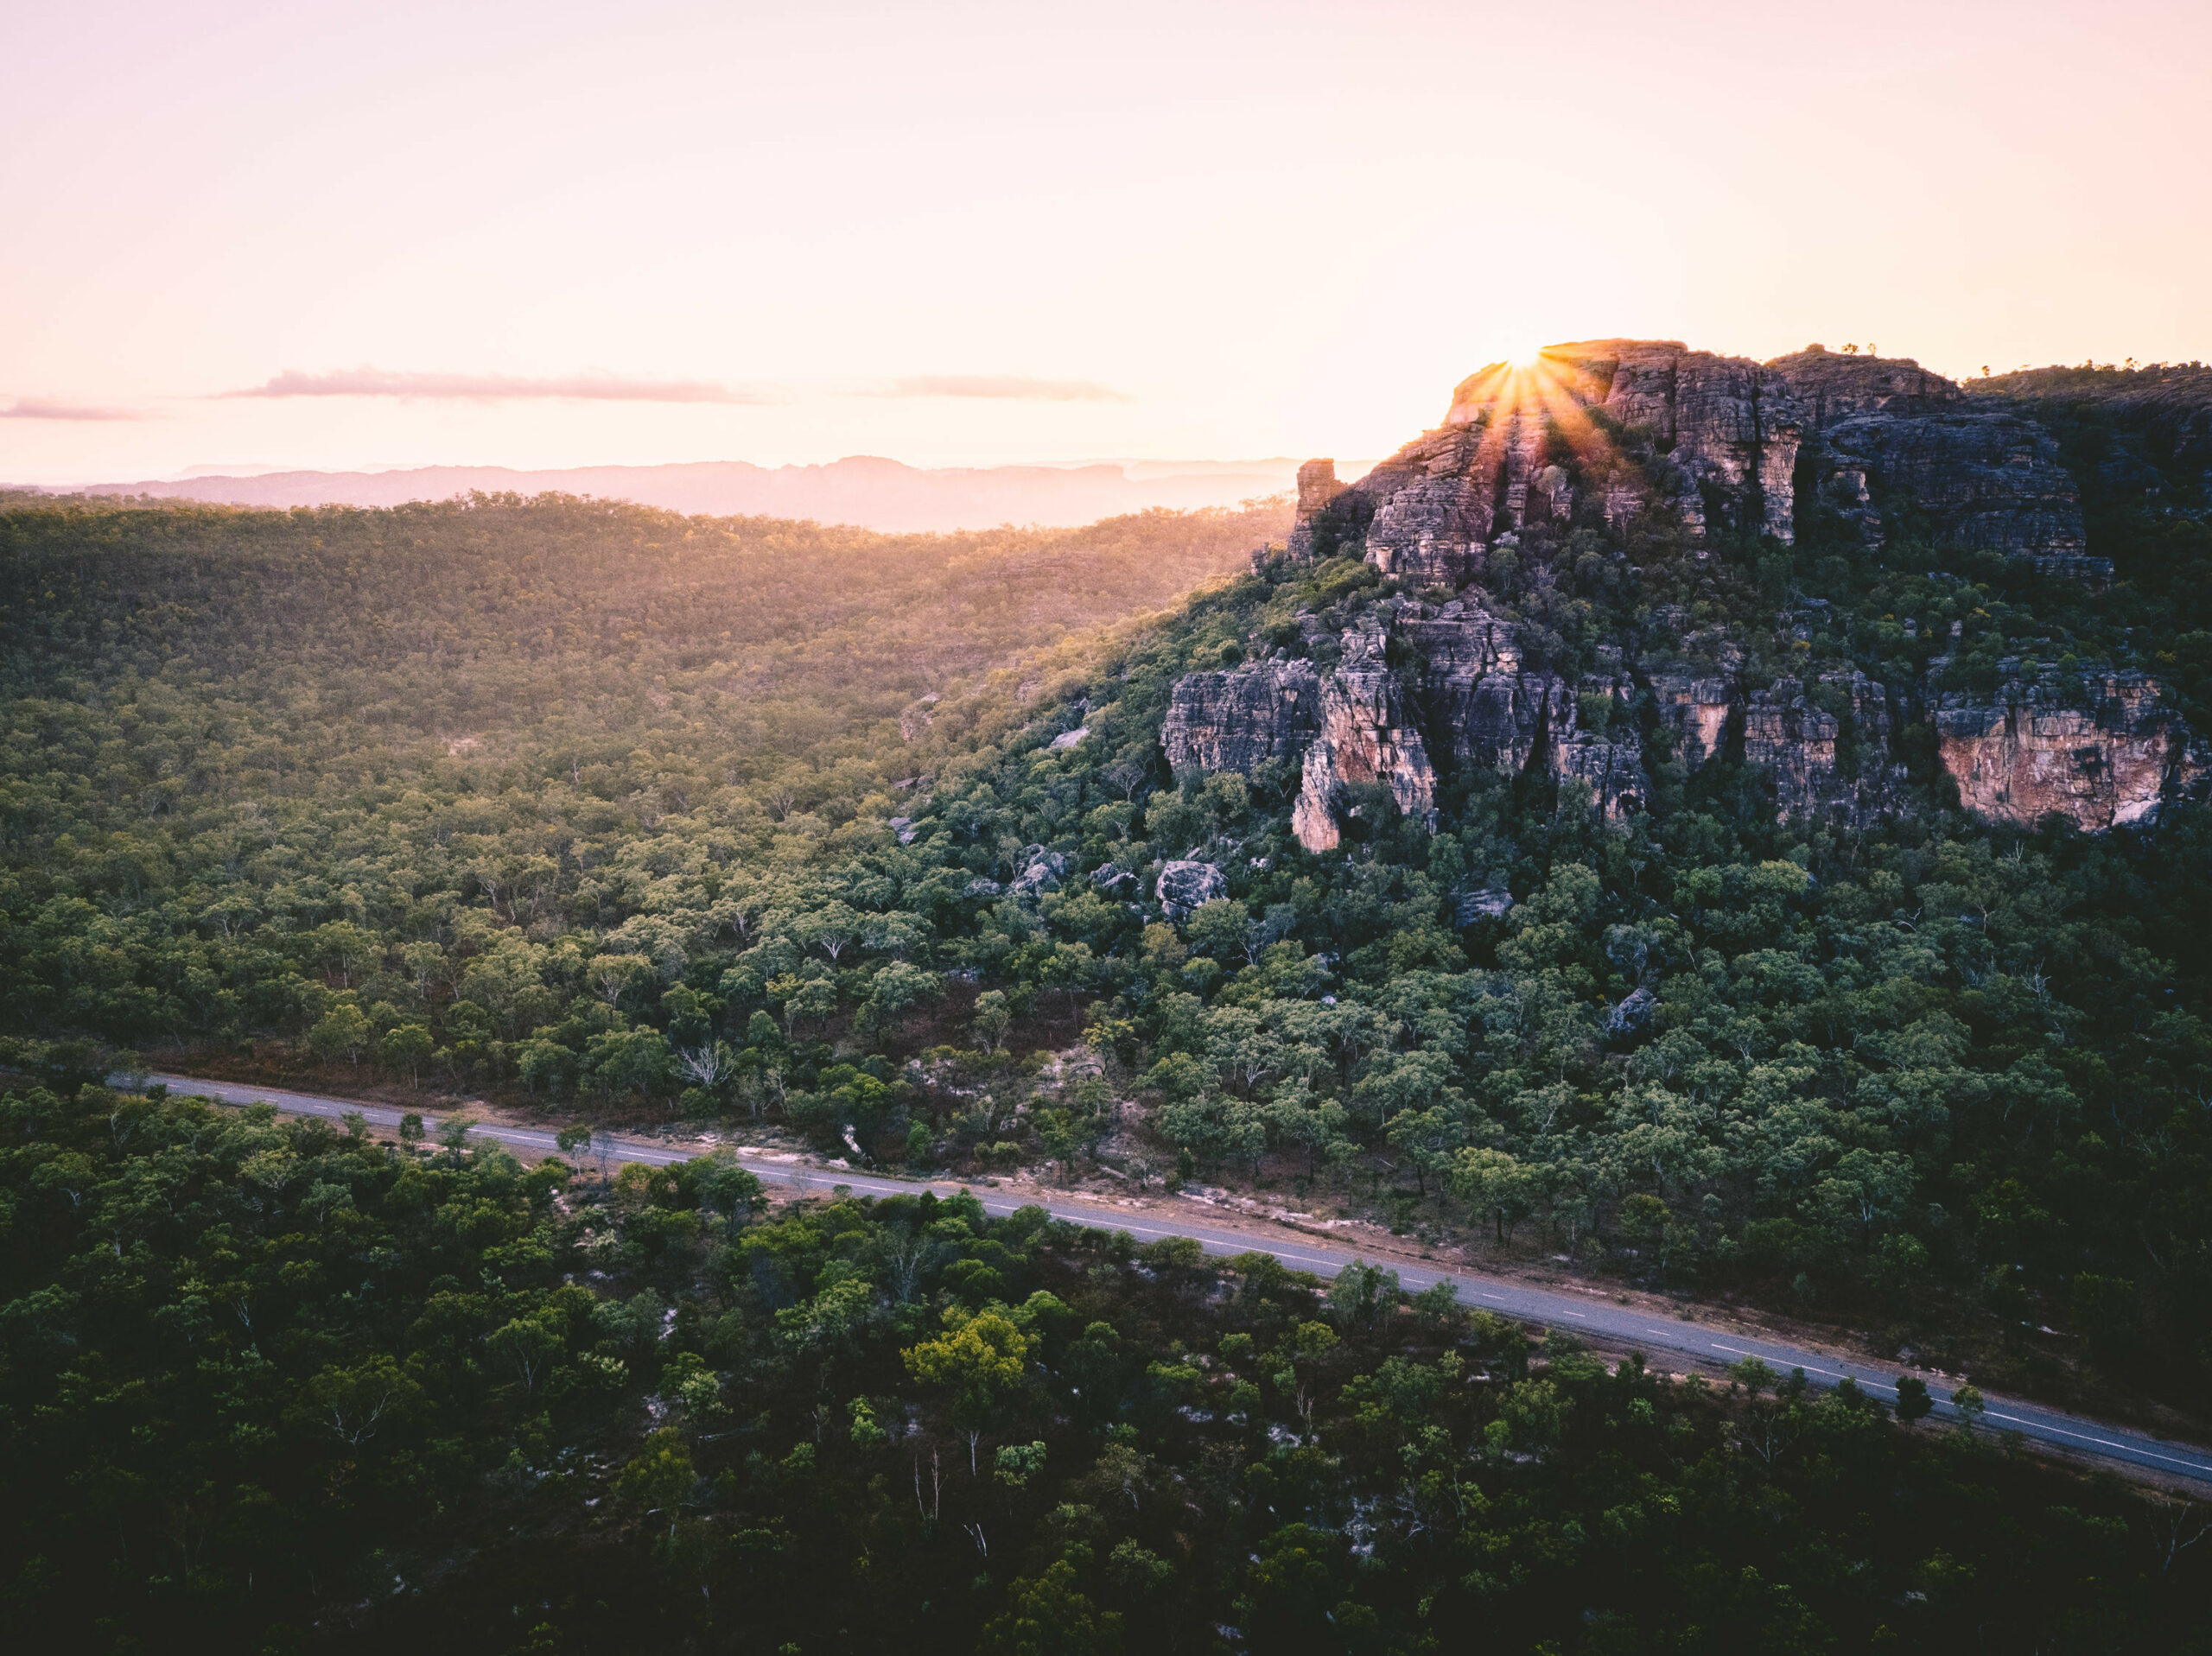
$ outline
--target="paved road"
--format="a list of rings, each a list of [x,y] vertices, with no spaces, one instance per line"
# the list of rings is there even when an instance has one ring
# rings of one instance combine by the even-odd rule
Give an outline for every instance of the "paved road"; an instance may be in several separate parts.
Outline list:
[[[1895,1400],[1894,1374],[1828,1353],[1662,1317],[1605,1299],[1537,1288],[1510,1280],[1452,1272],[1459,1300],[1471,1306],[1590,1337],[1603,1343],[1727,1364],[1756,1355],[1783,1374],[1800,1367],[1815,1386],[1832,1386],[1847,1375],[1878,1399]],[[986,1190],[973,1191],[988,1213],[1004,1215],[1024,1205],[1043,1205],[1056,1216],[1080,1224],[1127,1231],[1139,1239],[1190,1236],[1213,1256],[1260,1251],[1326,1278],[1353,1259],[1355,1252],[1284,1229],[1271,1239],[1192,1217],[1169,1221],[1156,1209],[1137,1213],[1056,1196],[1044,1201]],[[1985,1424],[2093,1459],[2126,1464],[2212,1485],[2212,1452],[2040,1405],[1990,1395]],[[356,1111],[374,1126],[396,1127],[403,1113],[396,1107],[181,1076],[152,1075],[147,1082],[166,1083],[173,1094],[205,1095],[231,1105],[264,1101],[288,1113],[336,1118]],[[930,1188],[946,1196],[964,1187],[881,1177],[742,1155],[739,1161],[766,1182],[823,1190],[838,1184],[868,1196],[912,1195]],[[686,1160],[699,1152],[647,1139],[615,1139],[609,1151],[612,1160],[665,1165]],[[475,1127],[474,1135],[523,1152],[557,1155],[553,1132],[487,1123]],[[1400,1280],[1411,1291],[1430,1286],[1446,1273],[1397,1262]],[[1950,1387],[1930,1378],[1928,1383],[1938,1418],[1953,1417]],[[426,1126],[435,1133],[438,1118],[425,1114]]]

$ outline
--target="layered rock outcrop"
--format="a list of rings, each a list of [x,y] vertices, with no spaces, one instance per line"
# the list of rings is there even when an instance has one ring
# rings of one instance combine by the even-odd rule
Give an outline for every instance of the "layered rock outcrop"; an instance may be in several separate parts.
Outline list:
[[[1772,778],[1777,816],[1866,828],[1913,805],[1899,740],[1910,723],[1933,724],[1940,761],[1968,810],[2024,827],[2055,811],[2090,833],[2149,821],[2165,803],[2212,784],[2212,756],[2165,703],[2158,681],[2132,671],[2067,675],[2009,665],[2005,681],[1988,695],[1935,688],[1910,695],[1854,671],[1747,688],[1735,678],[1629,675],[1580,681],[1527,668],[1508,624],[1465,596],[1443,606],[1385,604],[1341,634],[1342,658],[1325,675],[1304,661],[1187,676],[1175,686],[1166,726],[1176,765],[1250,775],[1271,761],[1299,763],[1293,832],[1309,851],[1338,847],[1352,789],[1380,784],[1406,815],[1433,814],[1440,766],[1539,774],[1586,789],[1591,807],[1611,818],[1641,809],[1650,796],[1647,735],[1692,771],[1724,758],[1761,768]],[[1582,722],[1591,706],[1607,710],[1596,729]]]
[[[1706,491],[1717,494],[1721,510],[1740,526],[1762,528],[1786,542],[1795,538],[1794,470],[1805,418],[1785,379],[1771,369],[1745,358],[1690,351],[1678,341],[1605,340],[1548,346],[1541,355],[1538,371],[1552,374],[1583,406],[1598,408],[1624,426],[1647,429],[1692,485],[1680,497],[1686,525],[1702,528]]]
[[[1423,726],[1439,738],[1445,758],[1453,763],[1510,771],[1521,771],[1553,729],[1573,729],[1572,697],[1563,682],[1553,676],[1524,672],[1520,650],[1510,625],[1465,595],[1432,613],[1425,610],[1401,612],[1395,627],[1421,665],[1418,690]]]
[[[1293,830],[1303,846],[1313,851],[1332,848],[1340,842],[1338,815],[1344,792],[1351,784],[1379,784],[1388,787],[1398,808],[1408,816],[1432,813],[1436,778],[1421,733],[1406,705],[1400,683],[1386,662],[1388,627],[1370,615],[1342,634],[1343,656],[1323,685],[1320,729],[1305,753],[1300,790],[1293,809]]]
[[[1606,339],[1550,346],[1528,367],[1493,364],[1458,385],[1442,423],[1349,485],[1338,480],[1332,460],[1302,466],[1290,554],[1298,559],[1352,553],[1417,584],[1455,587],[1479,578],[1497,536],[1535,523],[1618,523],[1647,506],[1667,507],[1694,540],[1719,522],[1796,539],[1799,449],[1805,447],[1821,497],[1879,547],[1909,513],[1929,538],[2035,560],[2044,573],[2097,583],[2109,580],[2109,565],[2086,562],[2080,494],[2048,433],[2027,418],[1971,408],[1961,386],[1910,359],[1837,353],[1815,346],[1764,364],[1689,349],[1680,341]],[[1643,468],[1607,460],[1613,443],[1592,415],[1649,446],[1658,461]]]
[[[1288,544],[1288,554],[1296,559],[1310,559],[1317,554],[1313,540],[1313,526],[1316,516],[1343,493],[1344,486],[1336,477],[1333,458],[1316,458],[1303,463],[1298,470],[1295,517]]]
[[[1160,738],[1172,768],[1252,775],[1269,761],[1300,762],[1321,725],[1321,679],[1310,662],[1297,660],[1255,663],[1230,670],[1190,674],[1176,684]]]
[[[1958,786],[1961,804],[1984,816],[2026,827],[2055,812],[2090,833],[2145,821],[2173,797],[2200,790],[2209,770],[2204,747],[2164,703],[2158,682],[2133,670],[2064,676],[2051,669],[2024,672],[2008,663],[2012,670],[1993,695],[1938,690],[1929,698],[1942,764]]]
[[[1642,809],[1663,753],[1689,770],[1737,760],[1770,776],[1778,815],[1864,828],[1915,807],[1904,754],[1908,727],[1932,726],[1941,761],[1968,809],[2024,826],[2055,810],[2090,832],[2149,820],[2164,802],[2212,782],[2212,759],[2143,675],[2107,672],[2076,680],[2017,668],[1988,695],[1881,683],[1854,671],[1745,683],[1743,647],[1654,611],[1669,649],[1709,664],[1695,674],[1664,661],[1642,669],[1616,646],[1593,651],[1605,671],[1581,678],[1534,663],[1481,585],[1508,548],[1541,560],[1559,540],[1531,531],[1539,525],[1600,527],[1656,508],[1696,536],[1720,521],[1791,539],[1803,473],[1876,544],[1901,530],[2034,561],[2046,574],[2097,584],[2110,567],[2086,554],[2079,494],[2048,431],[2015,412],[1969,403],[1960,386],[1910,360],[1810,350],[1762,365],[1661,341],[1605,340],[1550,346],[1531,368],[1490,367],[1459,385],[1442,424],[1347,486],[1326,460],[1300,468],[1293,557],[1361,556],[1400,581],[1395,596],[1352,601],[1350,626],[1301,612],[1298,650],[1311,657],[1192,674],[1176,685],[1161,739],[1173,766],[1255,776],[1271,765],[1299,766],[1293,828],[1311,851],[1338,847],[1359,789],[1380,786],[1408,816],[1433,815],[1440,772],[1461,768],[1550,777],[1610,817]],[[1557,581],[1540,565],[1518,580]]]
[[[1817,344],[1802,352],[1771,359],[1764,365],[1782,377],[1808,421],[1809,429],[1821,429],[1850,416],[1878,414],[1903,416],[1960,411],[1967,402],[1965,391],[1956,382],[1922,368],[1914,359],[1832,352]]]
[[[1691,351],[1679,341],[1602,340],[1548,347],[1530,366],[1492,364],[1457,387],[1443,423],[1346,487],[1318,461],[1301,470],[1291,555],[1303,558],[1355,551],[1386,571],[1425,584],[1453,586],[1480,577],[1486,552],[1497,536],[1535,523],[1567,523],[1582,510],[1612,523],[1655,502],[1669,503],[1694,537],[1706,533],[1711,513],[1790,540],[1794,535],[1794,470],[1802,419],[1783,378],[1751,360]],[[1584,454],[1602,461],[1606,445],[1590,419],[1592,410],[1646,435],[1668,462],[1657,481],[1626,466],[1599,466],[1603,483],[1578,490],[1569,463]]]
[[[1893,757],[1894,725],[1885,688],[1858,673],[1825,676],[1816,689],[1835,713],[1819,706],[1799,680],[1785,678],[1748,695],[1744,708],[1743,756],[1746,763],[1765,767],[1774,781],[1779,816],[1824,820],[1862,827],[1900,809],[1906,771]]]
[[[1823,430],[1821,436],[1840,472],[1854,479],[1853,494],[1872,494],[1869,504],[1923,513],[1931,540],[2031,558],[2080,558],[2087,549],[2078,487],[2058,460],[2056,441],[2043,428],[2025,420],[2001,415],[1948,414],[1902,418],[1879,414],[1852,416]]]
[[[2109,562],[2088,560],[2079,491],[2048,431],[2025,418],[1971,409],[1963,388],[1908,359],[1840,354],[1814,346],[1766,364],[1785,384],[1806,417],[1808,449],[1824,498],[1849,521],[1870,546],[1881,547],[1892,535],[1891,518],[1912,512],[1929,539],[2033,560],[2040,573],[2099,586],[2110,582]]]
[[[1191,859],[1166,861],[1160,870],[1154,891],[1165,914],[1172,920],[1180,921],[1205,903],[1228,895],[1227,879],[1218,865]]]

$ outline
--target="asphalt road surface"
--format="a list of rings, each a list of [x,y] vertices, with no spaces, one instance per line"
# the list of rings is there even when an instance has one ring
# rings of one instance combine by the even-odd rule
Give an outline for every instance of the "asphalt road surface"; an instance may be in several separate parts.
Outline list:
[[[1469,1272],[1447,1273],[1392,1260],[1404,1287],[1416,1292],[1450,1273],[1463,1304],[1574,1334],[1604,1344],[1728,1365],[1755,1355],[1782,1374],[1801,1367],[1814,1385],[1830,1387],[1847,1376],[1878,1399],[1895,1400],[1894,1373],[1833,1355],[1656,1316],[1640,1309]],[[1033,1204],[1074,1223],[1128,1232],[1138,1239],[1190,1236],[1212,1256],[1263,1252],[1326,1278],[1355,1259],[1355,1252],[1283,1228],[1272,1236],[1206,1222],[1200,1210],[1172,1222],[1155,1209],[1132,1214],[1107,1205],[1054,1196],[1045,1199],[950,1183],[892,1178],[798,1162],[741,1155],[739,1162],[766,1182],[826,1191],[836,1185],[868,1196],[912,1195],[930,1188],[944,1196],[967,1187],[990,1215],[1003,1215]],[[2093,1459],[2128,1465],[2212,1486],[2212,1452],[2040,1405],[1988,1395],[1984,1424]],[[145,1078],[180,1095],[201,1095],[233,1106],[266,1101],[284,1113],[337,1118],[357,1112],[372,1126],[396,1129],[403,1112],[392,1107],[156,1073]],[[472,1136],[541,1156],[558,1154],[553,1132],[485,1122],[474,1127]],[[690,1159],[699,1152],[650,1140],[616,1138],[607,1150],[611,1160],[665,1165]],[[1936,1418],[1954,1417],[1949,1386],[1928,1379]],[[425,1114],[426,1128],[435,1133],[439,1118]]]

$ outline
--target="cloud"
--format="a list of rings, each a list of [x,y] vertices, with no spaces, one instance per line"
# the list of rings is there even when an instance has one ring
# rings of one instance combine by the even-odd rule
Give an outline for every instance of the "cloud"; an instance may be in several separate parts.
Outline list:
[[[290,369],[257,386],[219,394],[225,397],[265,398],[365,397],[453,400],[560,399],[687,403],[771,404],[791,401],[789,394],[774,387],[726,385],[705,381],[639,379],[600,373],[540,378],[507,375],[392,371],[366,367],[316,374]]]
[[[92,422],[130,421],[143,416],[130,410],[79,405],[45,399],[24,397],[16,399],[0,409],[0,419]]]
[[[1052,380],[1011,375],[992,376],[939,375],[903,378],[883,382],[861,394],[881,397],[905,398],[943,397],[1059,402],[1124,402],[1132,400],[1124,394],[1098,382],[1084,380]]]

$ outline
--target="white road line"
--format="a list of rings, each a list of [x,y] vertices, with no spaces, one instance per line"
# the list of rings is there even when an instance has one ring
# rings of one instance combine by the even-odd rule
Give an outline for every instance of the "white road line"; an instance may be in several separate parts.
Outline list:
[[[2007,1421],[2084,1442],[2183,1467],[2200,1475],[2212,1474],[2212,1463],[2199,1462],[2165,1455],[2136,1445],[2120,1443],[2073,1431],[2050,1423],[2008,1414],[1990,1412],[1988,1418]]]

